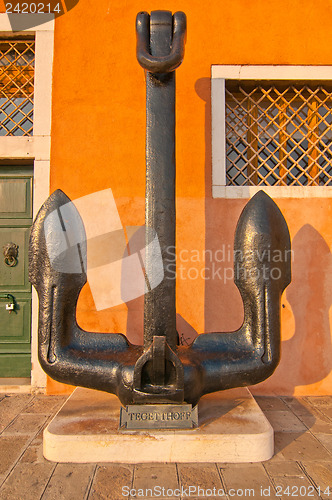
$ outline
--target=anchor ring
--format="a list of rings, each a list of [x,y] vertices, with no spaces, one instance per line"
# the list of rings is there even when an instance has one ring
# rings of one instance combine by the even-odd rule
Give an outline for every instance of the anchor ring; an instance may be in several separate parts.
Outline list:
[[[184,50],[186,38],[186,15],[180,11],[173,14],[173,32],[172,47],[170,53],[164,56],[152,56],[150,52],[150,15],[146,12],[141,12],[137,15],[136,22],[137,44],[137,60],[142,67],[149,72],[154,73],[168,73],[173,71],[180,66],[184,57]]]

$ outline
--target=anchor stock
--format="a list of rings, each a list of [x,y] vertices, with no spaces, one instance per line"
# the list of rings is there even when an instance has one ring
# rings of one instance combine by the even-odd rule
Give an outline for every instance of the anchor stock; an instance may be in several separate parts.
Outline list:
[[[116,394],[123,404],[187,403],[195,405],[204,394],[230,388],[255,384],[269,377],[277,366],[280,356],[280,300],[282,292],[290,282],[290,239],[287,225],[278,207],[268,195],[260,191],[248,202],[239,219],[235,235],[234,269],[235,283],[239,290],[244,304],[244,323],[236,332],[206,333],[198,336],[190,347],[178,346],[175,319],[175,282],[164,267],[164,277],[159,285],[145,294],[144,315],[144,346],[132,346],[124,335],[87,332],[79,327],[76,320],[76,305],[81,290],[87,279],[86,239],[84,225],[77,210],[64,193],[58,190],[51,195],[41,208],[32,226],[29,253],[29,270],[30,280],[37,290],[39,298],[39,360],[44,370],[53,378],[61,382],[97,389]],[[147,244],[151,227],[157,232],[163,260],[168,248],[175,246],[175,69],[182,63],[187,19],[183,13],[172,14],[167,11],[155,11],[150,14],[140,12],[137,17],[137,55],[139,62],[146,70],[147,106],[146,183],[146,268],[150,274],[156,272],[154,259]],[[45,221],[52,214],[60,214],[63,206],[70,207],[67,211],[75,235],[80,232],[80,242],[61,254],[58,261],[52,259],[48,247]],[[60,226],[52,235],[52,244],[58,245],[57,235],[66,234],[69,239],[68,229]],[[286,257],[279,262],[271,262],[268,256],[274,251],[279,251]]]

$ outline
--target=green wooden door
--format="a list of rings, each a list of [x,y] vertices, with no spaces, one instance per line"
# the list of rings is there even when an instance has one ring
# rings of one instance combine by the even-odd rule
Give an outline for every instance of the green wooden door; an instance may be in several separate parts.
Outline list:
[[[33,172],[31,167],[0,167],[0,377],[30,377],[31,367],[31,286],[28,279],[28,253],[29,233],[32,222],[32,202]],[[6,259],[4,253],[4,247],[11,243],[17,245],[17,262],[10,257]],[[12,301],[11,295],[14,299],[14,306],[10,305]],[[13,306],[15,310],[10,310]]]

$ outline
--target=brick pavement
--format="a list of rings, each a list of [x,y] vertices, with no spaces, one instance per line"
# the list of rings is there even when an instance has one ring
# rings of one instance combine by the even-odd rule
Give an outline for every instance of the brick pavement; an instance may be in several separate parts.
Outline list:
[[[275,455],[270,461],[256,464],[227,464],[223,463],[207,464],[102,464],[55,464],[44,459],[42,453],[42,430],[65,401],[65,396],[52,396],[21,394],[0,394],[0,500],[7,500],[82,500],[149,498],[176,499],[193,499],[279,498],[332,499],[332,397],[257,397],[256,399],[275,430]],[[137,497],[125,494],[131,490]]]

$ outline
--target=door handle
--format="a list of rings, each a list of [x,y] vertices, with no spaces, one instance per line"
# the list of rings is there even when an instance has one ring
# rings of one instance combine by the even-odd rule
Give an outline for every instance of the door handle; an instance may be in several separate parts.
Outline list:
[[[13,295],[8,293],[0,293],[0,300],[3,299],[8,300],[10,301],[6,303],[6,310],[10,313],[13,311],[15,311],[15,299]]]

